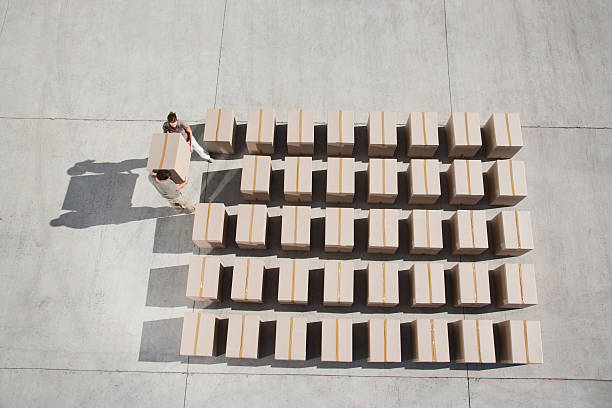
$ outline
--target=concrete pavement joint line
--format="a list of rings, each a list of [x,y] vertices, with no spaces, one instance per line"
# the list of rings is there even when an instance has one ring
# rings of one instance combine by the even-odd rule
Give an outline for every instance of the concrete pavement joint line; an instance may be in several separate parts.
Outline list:
[[[453,113],[452,104],[452,92],[451,88],[450,69],[449,57],[448,42],[447,18],[446,5],[446,0],[444,0],[443,4],[444,10],[444,21],[445,35],[445,39],[447,66],[448,87],[449,91],[449,101],[451,115]],[[466,127],[467,129],[467,122]]]
[[[185,408],[186,404],[186,397],[188,381],[188,373],[185,373],[185,382],[184,395],[183,408]]]
[[[221,62],[222,48],[224,29],[226,14],[227,0],[225,0],[223,17],[222,26],[222,30],[221,34],[219,51],[218,64],[217,74],[216,81],[216,87],[215,91],[214,106],[212,107],[216,108],[217,106],[217,98],[219,82],[220,64]]]

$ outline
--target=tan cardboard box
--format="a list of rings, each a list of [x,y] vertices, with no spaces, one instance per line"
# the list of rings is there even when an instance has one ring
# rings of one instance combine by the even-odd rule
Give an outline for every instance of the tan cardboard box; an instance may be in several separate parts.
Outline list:
[[[460,307],[482,307],[491,303],[490,294],[488,266],[486,262],[473,263],[459,262],[451,269],[455,292],[454,306]]]
[[[352,252],[354,245],[354,208],[331,208],[329,207],[325,209],[325,252]]]
[[[409,157],[426,158],[430,158],[434,156],[439,146],[438,130],[437,125],[438,121],[437,112],[411,112],[406,125],[406,132],[408,136],[407,153]]]
[[[309,264],[309,259],[288,259],[284,258],[279,260],[278,302],[281,304],[302,304],[304,305],[308,303]]]
[[[399,245],[399,209],[370,209],[368,219],[368,253],[375,253],[392,254],[397,252]]]
[[[444,272],[444,268],[442,263],[415,263],[410,269],[410,287],[411,303],[412,307],[438,307],[446,304]]]
[[[198,356],[211,357],[216,355],[217,351],[217,332],[216,332],[218,320],[212,313],[192,312],[186,312],[184,316],[180,349],[180,355],[185,356]]]
[[[188,178],[191,153],[188,144],[180,133],[166,133],[162,134],[153,134],[146,168],[150,173],[161,169],[170,170],[172,181],[178,184],[182,184],[187,176]]]
[[[294,157],[286,156],[285,161],[284,186],[284,192],[285,200],[289,202],[312,202],[312,157]]]
[[[210,152],[229,154],[234,154],[234,140],[236,123],[233,111],[228,109],[209,109],[206,114],[206,121],[203,138],[204,147]]]
[[[367,302],[368,306],[385,306],[392,307],[399,304],[399,284],[398,277],[399,267],[397,262],[369,262],[367,268],[368,290],[368,295]]]
[[[261,319],[258,315],[250,314],[230,314],[229,316],[226,349],[226,358],[244,358],[257,359],[259,355],[258,351],[259,347],[259,336]]]
[[[398,168],[396,159],[379,159],[373,158],[369,160],[368,169],[368,203],[382,203],[391,204],[395,202],[398,194]]]
[[[270,197],[271,162],[271,156],[244,155],[243,162],[240,190],[245,200],[269,201]]]
[[[493,113],[485,125],[484,129],[486,153],[488,159],[509,159],[523,147],[523,141],[519,113]]]
[[[258,258],[240,258],[236,257],[233,271],[231,293],[231,300],[238,302],[249,302],[262,303],[262,298],[264,274],[264,263],[262,259]]]
[[[238,208],[236,232],[236,242],[239,248],[244,249],[266,249],[267,216],[267,209],[266,205],[260,204],[239,204]]]
[[[192,239],[195,245],[201,248],[225,248],[226,225],[228,218],[224,203],[198,203],[196,206],[192,235]]]
[[[354,265],[353,261],[326,261],[324,268],[324,291],[323,302],[325,306],[349,306],[353,304],[354,278]]]
[[[418,362],[450,362],[448,336],[448,332],[447,321],[443,319],[416,319],[412,325],[413,351],[413,361]]]
[[[487,223],[486,214],[486,210],[457,210],[450,220],[452,230],[453,244],[453,249],[452,253],[455,255],[477,255],[485,252],[488,248]]]
[[[499,358],[499,362],[507,364],[543,364],[543,356],[541,334],[540,321],[512,320],[507,320],[494,325],[498,333],[500,342],[496,345]]]
[[[336,362],[352,362],[352,319],[322,319],[321,362],[329,361]]]
[[[489,203],[492,205],[505,205],[512,206],[517,204],[527,196],[527,185],[526,180],[525,165],[523,161],[513,160],[497,160],[489,170],[487,174],[487,178],[489,183]]]
[[[487,363],[491,364],[496,362],[494,342],[493,325],[492,320],[460,320],[451,324],[455,335],[454,338],[456,358],[456,362],[461,363]]]
[[[502,255],[515,256],[524,254],[534,248],[530,211],[502,211],[494,217],[492,221],[492,232],[494,236],[495,255]]]
[[[395,153],[397,146],[397,131],[396,127],[397,119],[397,112],[383,111],[381,112],[370,112],[367,125],[368,135],[368,156],[373,157],[392,157]]]
[[[430,254],[434,255],[439,253],[443,248],[442,226],[441,215],[441,210],[420,210],[414,209],[411,213],[409,217],[411,239],[410,250],[410,254]]]
[[[502,308],[520,308],[538,304],[535,269],[533,264],[503,264],[494,270],[494,276],[496,285],[497,301],[498,306]]]
[[[248,113],[248,118],[246,136],[246,143],[247,149],[250,154],[265,154],[269,155],[274,154],[274,137],[276,122],[275,110],[271,109],[250,109]]]
[[[327,179],[326,202],[331,203],[349,203],[353,201],[355,190],[355,158],[344,158],[328,157]]]
[[[292,250],[303,251],[310,251],[311,208],[308,206],[283,206],[282,213],[281,242],[282,249],[286,251]]]
[[[327,114],[327,152],[328,156],[336,155],[339,156],[350,156],[353,154],[354,142],[354,111],[338,110],[330,110]]]
[[[275,351],[275,360],[295,360],[306,361],[306,356],[307,324],[306,318],[292,316],[288,317],[283,316],[278,318],[276,324]]]
[[[219,257],[215,256],[204,256],[192,255],[190,258],[188,273],[186,295],[189,298],[196,301],[208,301],[215,302],[220,300],[220,281],[222,265]]]
[[[479,151],[482,146],[482,141],[480,129],[480,117],[478,112],[453,112],[450,117],[446,125],[446,130],[448,149],[448,158],[471,158]]]
[[[369,351],[368,362],[401,362],[401,346],[400,323],[399,319],[385,319],[380,318],[376,319],[368,319]]]
[[[447,173],[449,182],[449,203],[452,205],[475,205],[485,196],[484,188],[482,164],[481,160],[453,160]]]
[[[409,194],[408,202],[411,204],[433,204],[437,202],[441,195],[440,176],[440,164],[438,160],[434,159],[412,159],[408,168]]]
[[[287,137],[288,154],[299,155],[307,155],[312,156],[314,153],[314,114],[312,110],[302,109],[290,109],[288,112]]]

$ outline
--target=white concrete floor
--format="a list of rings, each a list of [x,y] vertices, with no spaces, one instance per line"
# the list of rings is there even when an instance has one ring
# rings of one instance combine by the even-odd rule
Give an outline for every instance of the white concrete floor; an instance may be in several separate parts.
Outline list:
[[[367,1],[181,1],[80,2],[0,0],[0,130],[4,196],[0,201],[0,406],[203,406],[420,406],[608,406],[612,393],[612,281],[609,243],[612,159],[611,7],[608,2],[454,1],[388,1],[377,4]],[[368,110],[396,110],[401,125],[412,109],[437,111],[442,126],[451,111],[478,111],[484,120],[493,111],[520,111],[526,145],[519,155],[527,164],[529,195],[519,206],[532,211],[536,249],[519,260],[536,263],[540,304],[524,310],[501,311],[493,307],[475,313],[448,306],[427,315],[447,318],[536,319],[542,322],[545,365],[473,367],[457,364],[435,367],[408,362],[391,367],[371,366],[362,359],[345,366],[323,365],[315,358],[302,365],[277,364],[269,353],[256,362],[227,362],[224,357],[202,360],[178,356],[182,315],[188,308],[207,308],[223,317],[232,309],[259,310],[265,318],[301,310],[314,320],[323,313],[347,313],[358,323],[382,312],[365,307],[363,298],[345,312],[315,304],[304,308],[283,307],[270,300],[260,307],[239,306],[227,301],[212,305],[190,302],[184,295],[188,257],[199,250],[191,244],[191,216],[172,216],[166,204],[148,184],[145,166],[151,132],[157,132],[169,109],[177,111],[201,136],[206,109],[220,106],[234,109],[242,123],[250,107],[274,107],[282,123],[290,107],[313,108],[320,124],[329,108],[355,109],[358,125],[366,123]],[[206,163],[193,158],[187,194],[194,200],[241,202],[231,162]],[[424,313],[402,305],[390,312],[407,322]],[[436,259],[457,262],[446,250]],[[503,261],[488,254],[492,266]],[[358,250],[352,257],[368,257]],[[442,201],[438,208],[453,209]]]

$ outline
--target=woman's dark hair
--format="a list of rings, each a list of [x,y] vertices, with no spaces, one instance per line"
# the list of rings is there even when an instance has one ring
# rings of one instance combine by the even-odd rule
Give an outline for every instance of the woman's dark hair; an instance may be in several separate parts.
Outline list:
[[[177,121],[177,116],[175,112],[170,112],[167,117],[168,123],[172,123]]]
[[[166,180],[170,177],[171,174],[169,170],[158,170],[156,174],[156,178],[161,181]]]

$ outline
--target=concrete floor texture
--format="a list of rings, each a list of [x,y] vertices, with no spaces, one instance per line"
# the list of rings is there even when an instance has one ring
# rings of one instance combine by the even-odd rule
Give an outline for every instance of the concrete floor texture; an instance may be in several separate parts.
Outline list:
[[[137,0],[121,2],[0,0],[0,125],[3,197],[0,201],[0,407],[145,406],[182,407],[209,406],[240,407],[303,406],[595,407],[610,406],[612,395],[612,263],[610,242],[612,185],[606,178],[612,173],[612,35],[612,5],[607,1],[509,1],[505,0],[369,1],[338,1]],[[526,161],[529,196],[516,207],[531,210],[536,249],[511,261],[536,264],[539,305],[523,309],[503,310],[493,306],[473,311],[448,305],[428,311],[410,308],[404,293],[400,306],[388,310],[366,307],[363,271],[356,273],[354,306],[346,308],[323,307],[317,278],[311,289],[315,300],[306,306],[279,305],[275,300],[275,271],[270,269],[261,305],[237,304],[228,300],[228,278],[224,277],[222,302],[209,304],[185,298],[188,256],[204,252],[191,243],[192,215],[175,215],[149,183],[145,167],[151,138],[171,109],[188,122],[201,141],[206,110],[217,106],[235,110],[242,138],[249,108],[276,108],[280,139],[290,107],[315,110],[317,150],[315,158],[324,167],[325,111],[337,108],[355,110],[358,161],[365,163],[365,124],[369,110],[397,111],[399,143],[405,149],[403,126],[410,111],[438,111],[441,142],[444,138],[443,126],[452,111],[480,111],[482,124],[492,112],[520,112],[525,145],[515,158]],[[303,363],[284,363],[273,360],[273,329],[263,329],[260,360],[228,361],[223,355],[209,359],[180,357],[179,350],[183,313],[194,308],[225,316],[236,309],[259,313],[267,322],[279,315],[301,313],[313,322],[324,316],[350,316],[357,325],[374,316],[390,316],[407,322],[423,316],[448,319],[541,320],[544,365],[416,364],[406,357],[401,364],[367,364],[367,333],[360,329],[353,364],[323,364],[317,355]],[[193,155],[186,195],[195,201],[225,202],[230,208],[244,202],[239,192],[241,153],[210,164]],[[307,256],[316,259],[401,259],[406,265],[429,258],[451,265],[460,260],[489,260],[491,268],[507,260],[486,252],[482,257],[452,257],[448,241],[439,257],[410,257],[403,243],[395,256],[371,257],[360,239],[355,252],[336,257],[323,253],[319,242]],[[233,244],[216,252],[231,266],[235,255],[264,256],[268,266],[284,254],[278,242],[279,217],[271,217],[268,251],[241,251]],[[282,171],[273,171],[271,214],[282,205]],[[324,208],[323,172],[316,172],[313,207]],[[358,182],[355,207],[368,210],[363,183]],[[435,206],[447,215],[455,209],[444,196]],[[394,208],[408,209],[405,185]],[[489,218],[500,209],[483,204]],[[444,145],[437,158],[449,164]],[[407,162],[405,150],[398,149],[398,159]],[[313,221],[313,234],[323,225]]]

